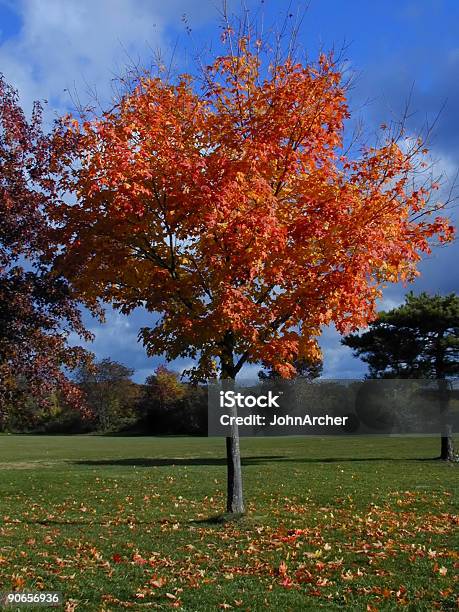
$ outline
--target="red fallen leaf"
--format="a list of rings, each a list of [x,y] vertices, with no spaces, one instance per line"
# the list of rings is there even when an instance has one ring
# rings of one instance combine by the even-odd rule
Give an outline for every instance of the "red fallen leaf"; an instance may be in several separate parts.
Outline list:
[[[282,586],[286,588],[290,588],[292,586],[293,582],[291,578],[289,576],[285,575],[284,579],[282,581]]]
[[[132,558],[133,562],[137,564],[138,565],[143,565],[147,563],[147,560],[143,558],[140,554],[135,553]]]
[[[287,574],[287,566],[285,562],[286,561],[281,561],[280,566],[279,564],[278,571],[279,575],[284,576]]]
[[[306,529],[294,529],[288,531],[288,535],[293,535],[297,536],[304,535],[308,534],[309,531]]]
[[[325,567],[325,563],[321,562],[322,561],[317,561],[315,564],[315,566],[318,571],[322,571]]]
[[[21,590],[25,583],[25,579],[19,575],[15,574],[13,574],[12,578],[12,582],[13,588],[16,590]]]
[[[166,584],[167,582],[167,580],[166,579],[162,577],[158,578],[157,577],[153,577],[150,581],[151,586],[152,586],[155,588],[160,588]]]
[[[123,560],[122,556],[120,554],[116,553],[114,553],[112,558],[114,563],[121,563]]]
[[[282,542],[291,543],[295,542],[298,537],[297,535],[293,534],[293,535],[282,537],[279,538],[279,541]]]
[[[310,583],[314,581],[314,578],[312,573],[306,569],[301,569],[296,572],[296,578],[297,582],[302,583]]]

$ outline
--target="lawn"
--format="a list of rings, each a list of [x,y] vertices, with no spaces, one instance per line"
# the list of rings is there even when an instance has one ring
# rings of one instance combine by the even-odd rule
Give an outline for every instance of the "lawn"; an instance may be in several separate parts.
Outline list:
[[[255,610],[392,610],[402,606],[407,610],[457,610],[457,584],[453,579],[459,566],[458,500],[459,464],[449,465],[430,459],[438,453],[438,439],[366,438],[277,438],[243,439],[242,446],[248,516],[237,522],[222,521],[219,517],[225,508],[224,440],[220,439],[73,436],[0,436],[1,501],[0,556],[0,590],[59,590],[64,596],[67,611],[170,609],[197,611],[225,609]]]

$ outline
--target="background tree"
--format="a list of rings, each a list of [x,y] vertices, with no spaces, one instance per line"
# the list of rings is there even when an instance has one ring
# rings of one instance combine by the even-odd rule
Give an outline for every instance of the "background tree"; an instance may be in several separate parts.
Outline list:
[[[75,379],[83,393],[99,430],[106,431],[117,428],[132,421],[135,415],[135,403],[139,394],[137,386],[131,380],[134,370],[108,358],[105,358],[98,362],[81,367],[76,374]]]
[[[10,412],[25,409],[29,423],[36,409],[37,414],[53,402],[53,395],[56,389],[73,405],[79,405],[80,397],[78,390],[63,373],[63,368],[73,369],[87,356],[81,348],[70,348],[67,343],[68,335],[73,332],[86,339],[91,338],[83,326],[77,304],[64,277],[49,268],[50,258],[56,243],[51,242],[50,223],[45,211],[48,207],[57,205],[59,200],[57,185],[59,178],[60,166],[55,157],[53,138],[42,131],[42,112],[39,103],[35,104],[29,122],[19,105],[17,93],[0,75],[0,426],[6,427]]]
[[[154,374],[146,378],[146,383],[145,383],[151,395],[157,398],[161,406],[164,407],[180,400],[185,394],[185,387],[180,381],[179,376],[177,373],[170,370],[164,366],[158,366]]]
[[[177,433],[177,420],[184,417],[183,410],[181,410],[180,402],[186,394],[186,390],[185,385],[181,383],[178,374],[161,365],[156,369],[154,374],[147,377],[145,383],[143,396],[140,411],[143,417],[143,421],[147,428],[155,433],[164,434]]]
[[[353,349],[354,355],[360,357],[369,367],[369,378],[433,378],[442,381],[448,378],[457,377],[459,373],[459,297],[453,293],[446,296],[437,295],[431,296],[424,292],[417,296],[410,292],[406,297],[404,304],[387,312],[380,312],[375,320],[369,325],[369,330],[360,335],[353,333],[342,340],[343,344]],[[451,434],[443,433],[441,441],[441,459],[448,460],[454,458],[453,442]]]
[[[158,367],[153,375],[147,377],[143,390],[143,396],[140,404],[141,424],[142,429],[155,434],[206,434],[207,420],[207,389],[203,386],[180,382],[180,376],[163,365]]]
[[[427,219],[426,214],[439,207],[430,205],[431,182],[415,189],[411,177],[418,159],[426,153],[421,140],[406,141],[402,125],[385,131],[376,146],[359,150],[355,156],[343,147],[344,121],[349,117],[342,74],[333,57],[321,55],[317,62],[302,63],[254,38],[249,26],[238,36],[229,26],[224,32],[228,53],[218,57],[197,76],[141,75],[114,107],[100,116],[68,120],[59,138],[78,142],[81,151],[75,164],[69,156],[69,173],[64,186],[77,196],[76,205],[60,205],[54,212],[65,248],[55,267],[66,274],[86,304],[94,304],[101,298],[128,314],[139,306],[161,315],[154,326],[142,329],[140,335],[149,355],[165,354],[168,359],[186,358],[195,362],[189,372],[196,380],[218,375],[230,385],[245,363],[265,363],[287,378],[295,374],[293,358],[314,360],[320,355],[317,342],[322,326],[333,322],[341,333],[366,325],[373,318],[382,283],[414,278],[421,253],[429,251],[429,238],[449,239],[453,230],[443,218]],[[244,510],[238,432],[235,426],[226,441],[228,462],[228,511],[238,513]]]

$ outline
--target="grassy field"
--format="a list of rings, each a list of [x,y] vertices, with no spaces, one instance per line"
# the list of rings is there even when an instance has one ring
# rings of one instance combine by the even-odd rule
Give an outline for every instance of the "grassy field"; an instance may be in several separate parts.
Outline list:
[[[458,498],[459,466],[431,460],[438,452],[438,439],[366,439],[268,438],[243,440],[244,472],[248,516],[237,522],[222,522],[219,518],[225,507],[224,443],[223,439],[90,437],[0,436],[1,503],[0,554],[0,590],[55,590],[63,593],[67,610],[93,611],[154,608],[199,611],[224,609],[257,610],[392,610],[403,606],[405,610],[457,610],[457,570],[459,566]]]

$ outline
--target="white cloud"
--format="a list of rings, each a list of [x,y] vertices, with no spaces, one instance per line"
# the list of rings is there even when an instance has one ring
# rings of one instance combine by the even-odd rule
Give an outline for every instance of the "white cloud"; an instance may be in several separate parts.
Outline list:
[[[401,295],[396,298],[383,297],[378,301],[377,310],[380,311],[388,311],[398,307],[404,302],[404,295]]]
[[[29,110],[34,99],[49,99],[51,108],[59,112],[71,105],[72,101],[67,90],[78,93],[82,102],[87,102],[88,88],[95,88],[102,100],[107,100],[112,94],[110,80],[123,74],[127,65],[139,62],[144,67],[150,64],[153,52],[159,48],[168,54],[168,36],[165,31],[170,27],[185,34],[185,24],[181,23],[182,15],[187,14],[189,24],[198,26],[216,19],[218,2],[207,0],[197,3],[190,0],[170,0],[166,2],[158,0],[45,0],[3,0],[10,10],[16,14],[21,24],[19,31],[6,38],[7,32],[2,32],[3,39],[0,43],[0,68],[9,82],[19,89],[24,106]]]
[[[69,103],[69,96],[64,89],[75,90],[81,93],[87,86],[96,87],[104,97],[109,93],[111,79],[128,61],[128,54],[135,59],[145,54],[148,44],[155,46],[163,42],[165,20],[155,9],[155,4],[146,0],[60,0],[48,0],[44,3],[39,0],[21,0],[12,6],[21,19],[22,25],[17,35],[6,40],[0,47],[0,64],[7,79],[19,88],[27,105],[35,98],[48,98],[59,108]]]

